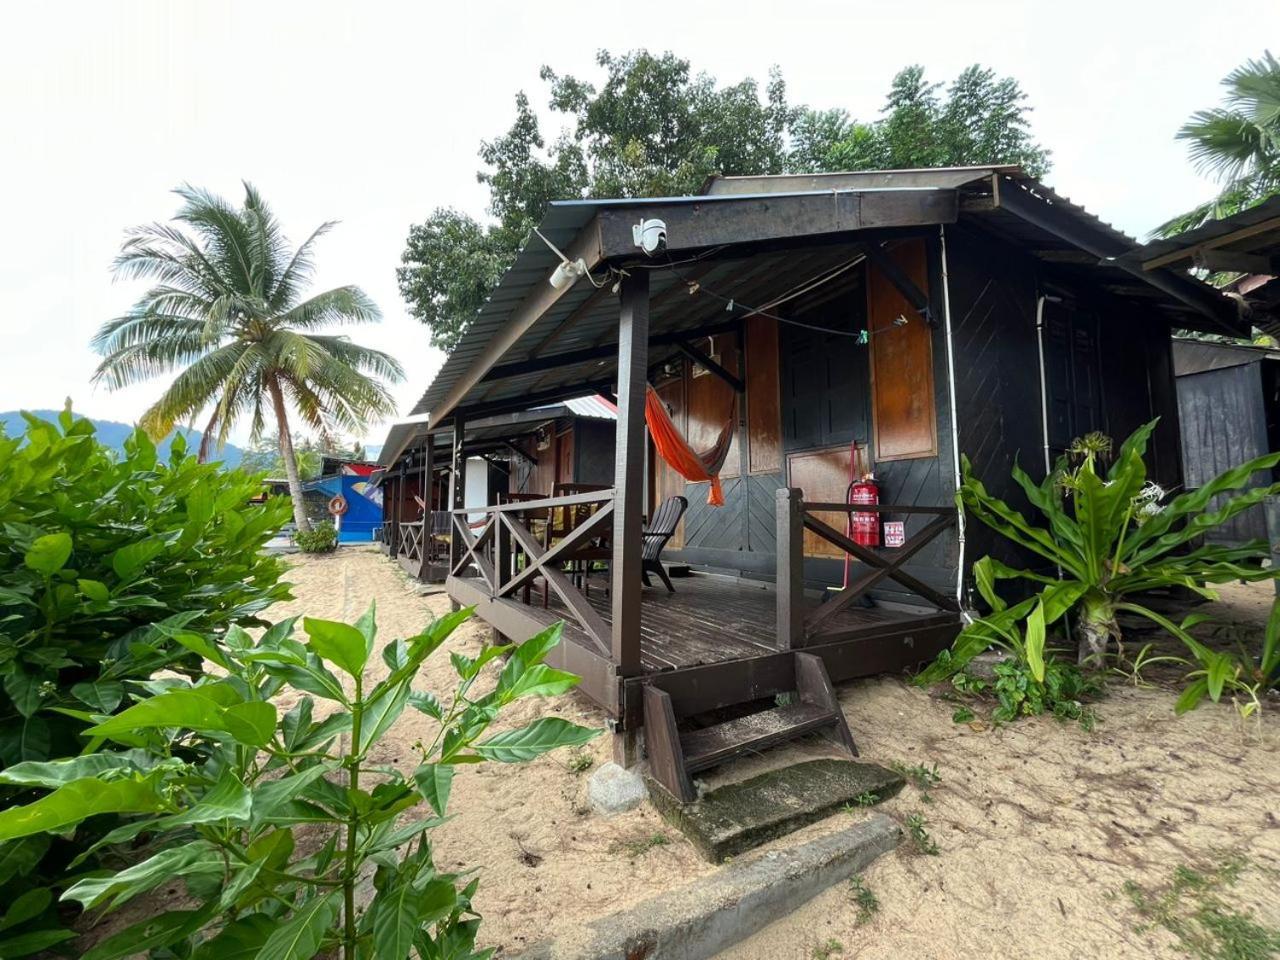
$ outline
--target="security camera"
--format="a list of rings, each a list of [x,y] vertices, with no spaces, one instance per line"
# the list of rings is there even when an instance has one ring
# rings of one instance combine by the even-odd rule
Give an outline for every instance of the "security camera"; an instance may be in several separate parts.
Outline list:
[[[647,256],[652,256],[666,249],[667,241],[667,230],[665,222],[659,219],[646,219],[633,227],[633,241]]]

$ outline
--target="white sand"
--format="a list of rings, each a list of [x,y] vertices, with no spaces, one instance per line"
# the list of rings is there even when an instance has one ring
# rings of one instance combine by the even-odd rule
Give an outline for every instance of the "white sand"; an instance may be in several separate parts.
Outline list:
[[[900,818],[919,810],[942,851],[936,858],[913,854],[907,846],[873,864],[864,878],[882,903],[879,913],[861,927],[845,890],[837,887],[723,956],[728,960],[802,960],[831,938],[841,942],[841,957],[983,958],[1180,957],[1174,939],[1164,932],[1136,934],[1137,915],[1119,892],[1125,880],[1157,885],[1178,865],[1205,866],[1231,850],[1280,868],[1280,773],[1274,716],[1243,727],[1231,705],[1209,706],[1175,719],[1170,692],[1117,686],[1096,706],[1101,722],[1093,733],[1045,718],[979,731],[951,723],[952,705],[891,678],[844,685],[839,692],[865,760],[937,764],[942,781],[926,804],[912,786],[880,808]],[[585,922],[714,870],[648,808],[608,821],[587,814],[582,803],[587,773],[571,773],[567,750],[526,765],[481,765],[458,772],[450,808],[456,818],[434,834],[442,868],[479,867],[483,943],[511,952],[552,935],[570,935]],[[333,557],[299,557],[290,574],[298,599],[271,610],[273,618],[295,613],[352,619],[376,596],[382,639],[408,635],[448,605],[445,596],[421,597],[395,566],[373,550],[344,549]],[[518,726],[547,708],[579,723],[601,726],[602,718],[583,697],[574,695],[557,701],[522,701],[502,720]],[[413,766],[413,742],[429,731],[431,721],[409,712],[381,743],[378,760]],[[1239,888],[1240,903],[1280,926],[1280,892],[1248,878]],[[816,740],[748,762],[715,777],[732,778],[828,750]],[[1239,615],[1256,618],[1270,603],[1269,584],[1228,591]],[[424,669],[419,687],[447,693],[453,671],[443,650]],[[475,653],[487,633],[481,624],[468,624],[447,647]],[[847,824],[843,813],[774,844],[785,847]],[[617,845],[664,833],[669,842],[632,857]],[[599,764],[610,756],[606,735],[586,748]]]

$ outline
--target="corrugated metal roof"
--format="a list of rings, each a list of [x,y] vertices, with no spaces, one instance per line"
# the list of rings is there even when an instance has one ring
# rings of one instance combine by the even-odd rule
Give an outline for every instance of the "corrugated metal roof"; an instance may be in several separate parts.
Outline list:
[[[1275,252],[1280,250],[1280,222],[1270,225],[1268,221],[1280,221],[1280,197],[1276,196],[1231,216],[1209,221],[1194,229],[1172,237],[1153,240],[1144,245],[1137,246],[1126,255],[1126,259],[1144,263],[1178,253],[1185,253],[1188,261],[1198,248],[1211,247],[1216,249],[1250,253]]]
[[[598,419],[611,420],[617,420],[617,409],[616,404],[597,394],[567,400],[563,403],[575,416]]]
[[[563,201],[551,204],[539,229],[558,249],[567,250],[600,210],[666,204],[702,204],[762,197],[803,197],[836,192],[877,192],[907,189],[961,190],[963,218],[1051,263],[1063,275],[1142,302],[1144,307],[1164,311],[1170,323],[1194,328],[1207,322],[1193,307],[1157,287],[1160,278],[1138,276],[1114,259],[1132,248],[1136,241],[1055,191],[1009,167],[978,167],[929,171],[877,171],[844,175],[852,183],[873,182],[875,187],[845,187],[836,174],[821,181],[840,184],[827,190],[793,190],[797,178],[745,178],[733,187],[759,191],[666,198]],[[738,259],[685,260],[677,271],[655,262],[650,278],[650,337],[726,320],[723,303],[683,297],[690,278],[741,303],[762,304],[771,296],[849,259],[859,234],[850,231],[847,245],[831,244],[766,253],[746,252]],[[464,378],[474,379],[477,361],[524,301],[541,290],[559,259],[537,236],[531,236],[414,409],[415,414],[435,410]],[[501,357],[502,365],[572,353],[589,354],[591,349],[616,341],[617,303],[610,291],[581,280],[538,316]],[[467,406],[518,402],[522,398],[575,389],[600,390],[612,375],[615,361],[607,356],[596,356],[570,365],[477,382],[464,394]],[[1087,249],[1069,242],[1045,227],[1000,205],[1001,196],[1045,210],[1090,240]],[[1230,309],[1220,293],[1187,278],[1176,281],[1220,306]],[[882,186],[894,176],[910,174],[908,187]],[[664,350],[650,348],[650,364],[664,362]],[[712,179],[706,188],[714,191],[726,181]]]
[[[1265,361],[1280,361],[1280,351],[1264,347],[1183,339],[1176,339],[1172,347],[1175,376],[1185,376]]]

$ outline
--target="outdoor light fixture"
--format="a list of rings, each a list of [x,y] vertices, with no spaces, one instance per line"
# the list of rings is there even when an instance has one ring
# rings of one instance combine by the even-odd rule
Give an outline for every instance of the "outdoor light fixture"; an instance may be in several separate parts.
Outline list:
[[[572,262],[565,258],[557,267],[549,279],[551,286],[557,290],[564,290],[570,287],[589,271],[585,260],[581,258]]]

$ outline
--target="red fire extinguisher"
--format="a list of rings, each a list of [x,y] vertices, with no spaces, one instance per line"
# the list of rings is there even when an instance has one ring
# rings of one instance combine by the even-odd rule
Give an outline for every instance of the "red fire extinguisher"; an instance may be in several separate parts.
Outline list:
[[[880,516],[878,512],[866,511],[852,511],[851,524],[851,539],[860,546],[874,547],[880,546]],[[873,474],[867,473],[858,481],[850,484],[848,491],[848,503],[860,505],[879,505],[879,490]]]

